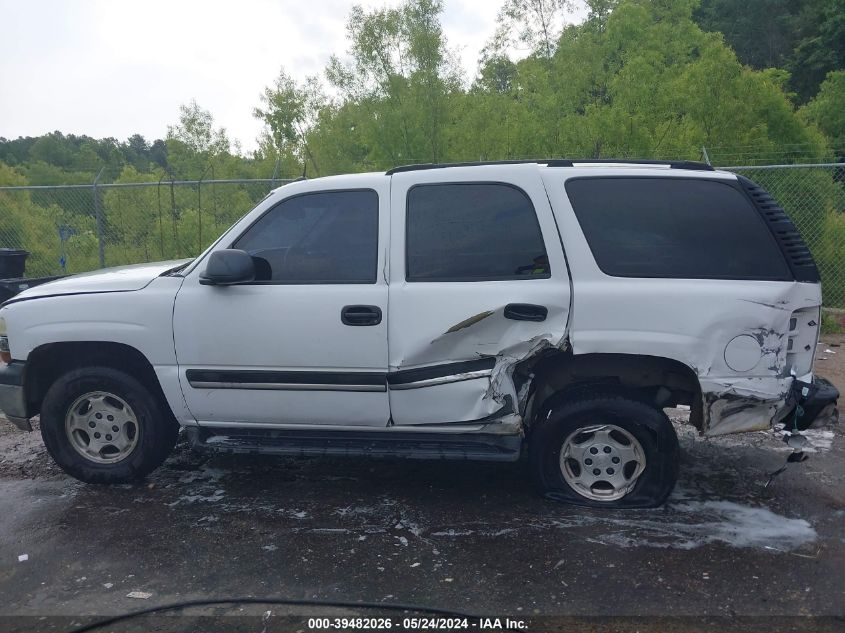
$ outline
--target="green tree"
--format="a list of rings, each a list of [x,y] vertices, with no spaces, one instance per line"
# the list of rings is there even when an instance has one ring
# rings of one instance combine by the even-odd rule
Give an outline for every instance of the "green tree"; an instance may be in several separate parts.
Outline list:
[[[571,0],[504,0],[498,16],[498,28],[488,49],[500,53],[510,46],[525,47],[533,53],[548,59],[552,57],[564,23],[566,14],[572,11],[574,4]]]
[[[723,33],[727,43],[733,48],[741,62],[756,69],[775,67],[783,68],[788,61],[799,36],[797,29],[799,15],[807,0],[747,0],[741,3],[734,0],[702,0],[694,18],[703,30]]]
[[[792,73],[792,86],[798,94],[799,102],[805,102],[815,95],[819,86],[829,72],[845,69],[845,0],[807,0],[799,17],[798,28],[800,35],[796,43],[794,52],[786,66]]]
[[[828,72],[845,68],[845,0],[749,0],[741,3],[734,0],[702,0],[694,18],[705,31],[721,32],[742,63],[758,70],[777,67],[790,70],[789,90],[794,92],[798,103],[805,103],[816,94],[819,86]]]
[[[828,74],[815,98],[802,108],[801,113],[807,120],[815,124],[827,137],[840,160],[845,158],[845,71],[836,71]]]
[[[179,120],[174,126],[168,126],[168,140],[172,139],[178,141],[191,151],[200,154],[207,154],[214,155],[224,152],[228,152],[230,148],[230,142],[224,128],[214,128],[214,120],[212,114],[198,105],[193,99],[189,104],[184,104],[180,106]]]
[[[167,153],[167,162],[163,168],[171,179],[199,179],[207,175],[210,167],[217,158],[229,153],[231,144],[224,128],[215,128],[213,115],[192,100],[189,104],[180,106],[179,118],[176,124],[168,127],[166,143]]]
[[[261,96],[261,106],[253,110],[253,115],[264,122],[267,130],[266,144],[274,156],[310,161],[316,174],[320,173],[315,159],[308,146],[304,132],[317,122],[320,109],[326,106],[327,100],[317,77],[308,77],[302,85],[298,83],[282,69],[272,86],[266,88]]]
[[[367,160],[374,165],[391,165],[412,161],[440,161],[446,156],[445,129],[449,122],[450,96],[461,88],[461,78],[454,55],[448,50],[439,20],[442,7],[440,0],[408,0],[398,7],[379,9],[367,13],[359,6],[353,7],[347,26],[351,58],[347,63],[333,56],[327,69],[327,78],[340,94],[344,105],[354,104],[359,110],[356,124],[363,146],[367,148]]]

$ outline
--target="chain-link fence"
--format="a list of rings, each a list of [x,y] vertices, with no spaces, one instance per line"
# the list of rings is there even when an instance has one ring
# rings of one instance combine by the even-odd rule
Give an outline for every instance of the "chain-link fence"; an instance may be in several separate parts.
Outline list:
[[[752,180],[768,191],[782,206],[801,232],[813,255],[821,274],[823,291],[823,302],[826,307],[845,308],[845,163],[809,164],[733,167],[726,168]]]
[[[23,248],[31,252],[27,264],[27,276],[34,277],[86,271],[108,266],[195,256],[271,190],[287,180],[252,180],[163,181],[88,185],[0,187],[0,247]],[[797,225],[813,253],[822,275],[825,306],[845,308],[845,164],[816,165],[780,165],[727,168],[753,180],[765,188],[780,202]]]
[[[93,270],[102,267],[195,256],[274,188],[289,180],[246,180],[169,181],[81,185],[0,187],[0,247],[22,248],[30,252],[25,268],[28,277],[55,275]]]

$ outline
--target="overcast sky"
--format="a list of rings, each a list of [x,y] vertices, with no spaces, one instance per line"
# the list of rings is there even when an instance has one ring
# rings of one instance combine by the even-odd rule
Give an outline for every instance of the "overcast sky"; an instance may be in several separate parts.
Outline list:
[[[203,0],[75,0],[0,0],[0,137],[34,136],[53,131],[123,139],[136,132],[150,140],[163,137],[178,115],[178,106],[194,98],[246,149],[253,148],[261,126],[251,115],[264,87],[271,83],[282,66],[295,77],[321,73],[331,53],[346,53],[345,21],[354,0]],[[479,52],[494,30],[500,0],[446,0],[442,24],[450,46],[459,50],[467,77],[473,77]],[[368,8],[398,4],[396,0],[359,1]]]

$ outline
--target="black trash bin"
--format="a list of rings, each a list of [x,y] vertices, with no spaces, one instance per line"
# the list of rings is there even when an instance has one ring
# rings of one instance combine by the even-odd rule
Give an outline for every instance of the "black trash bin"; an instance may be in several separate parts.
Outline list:
[[[24,276],[26,259],[30,252],[20,249],[0,248],[0,279],[20,278]]]

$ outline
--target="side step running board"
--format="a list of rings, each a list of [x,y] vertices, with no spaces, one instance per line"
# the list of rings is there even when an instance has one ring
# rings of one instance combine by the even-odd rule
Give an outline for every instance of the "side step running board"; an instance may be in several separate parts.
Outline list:
[[[391,432],[316,430],[214,428],[214,429],[191,427],[186,430],[192,447],[203,452],[213,452],[313,456],[356,456],[499,461],[516,461],[520,457],[522,438],[518,435],[502,435],[471,433],[463,434],[448,434],[397,431]]]

